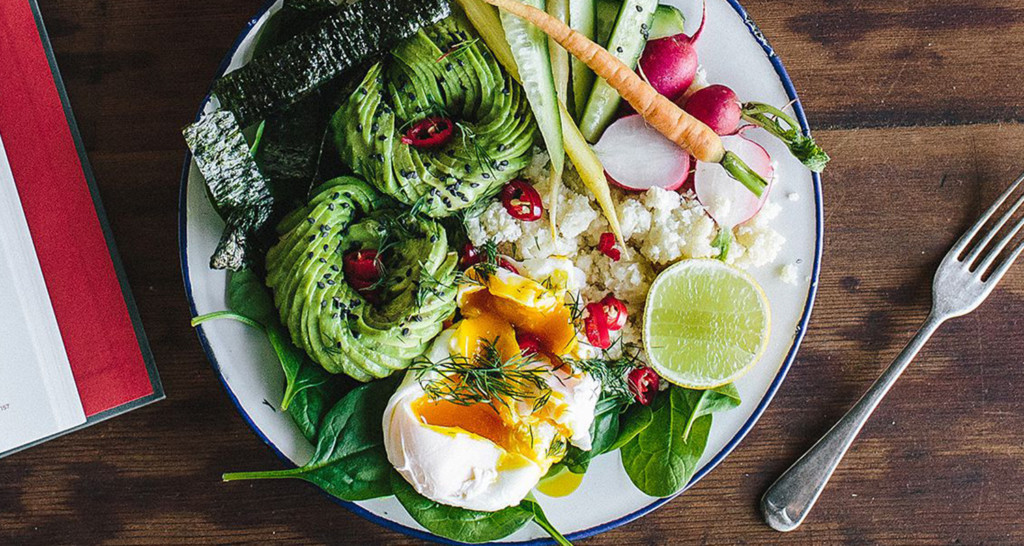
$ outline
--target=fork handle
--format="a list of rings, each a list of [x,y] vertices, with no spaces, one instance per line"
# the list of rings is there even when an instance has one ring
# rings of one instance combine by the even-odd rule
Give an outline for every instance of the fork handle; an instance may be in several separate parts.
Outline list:
[[[824,436],[770,486],[761,500],[761,510],[767,524],[776,530],[785,532],[796,529],[808,514],[841,460],[859,432],[881,400],[935,331],[947,319],[932,312],[922,327],[899,355],[862,397]]]

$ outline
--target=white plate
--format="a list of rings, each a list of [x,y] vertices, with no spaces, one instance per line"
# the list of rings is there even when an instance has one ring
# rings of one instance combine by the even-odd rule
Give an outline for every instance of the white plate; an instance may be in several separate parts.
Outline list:
[[[688,488],[722,461],[752,427],[777,390],[795,356],[808,320],[816,288],[822,240],[822,213],[820,181],[790,156],[784,146],[761,131],[750,131],[751,136],[765,146],[778,162],[778,181],[773,189],[773,200],[784,208],[773,225],[788,240],[776,263],[751,272],[769,295],[774,327],[767,352],[755,369],[736,383],[744,401],[739,408],[715,416],[709,441],[699,469]],[[276,359],[263,335],[233,321],[214,321],[198,328],[200,340],[236,406],[260,437],[281,457],[294,464],[305,463],[313,450],[289,417],[275,408],[283,391],[283,377]],[[797,98],[781,63],[754,24],[735,0],[708,0],[708,23],[697,48],[709,81],[727,84],[743,99],[783,105]],[[668,501],[645,496],[630,483],[616,452],[596,459],[576,492],[566,498],[539,498],[554,525],[571,538],[581,538],[602,532],[638,518]],[[194,315],[225,309],[226,274],[206,267],[224,226],[208,201],[201,176],[189,156],[183,175],[180,218],[180,243],[184,282]],[[340,504],[381,525],[422,538],[448,542],[426,532],[412,520],[394,498]],[[222,72],[248,62],[255,37],[270,14],[279,8],[280,0],[253,18],[223,63]],[[523,543],[549,543],[540,529],[531,524],[504,540]],[[684,9],[691,33],[700,17],[698,0],[669,0]],[[780,281],[777,270],[783,264],[796,264],[799,271],[797,287]],[[806,125],[799,101],[793,105],[802,124]],[[208,99],[201,108],[211,109]]]

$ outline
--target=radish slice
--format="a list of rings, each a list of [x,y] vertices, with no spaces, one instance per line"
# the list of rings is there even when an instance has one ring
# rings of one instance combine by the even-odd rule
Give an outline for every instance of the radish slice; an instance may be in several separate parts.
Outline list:
[[[738,134],[720,137],[725,149],[736,154],[749,166],[770,182],[760,199],[738,181],[734,179],[718,164],[698,162],[694,179],[694,187],[697,198],[706,209],[711,217],[722,227],[731,228],[744,222],[755,216],[767,200],[774,177],[774,171],[769,154],[762,146]]]
[[[640,115],[636,114],[618,119],[608,127],[599,141],[593,148],[601,162],[610,181],[618,186],[630,191],[644,191],[655,186],[674,191],[682,186],[687,178],[690,166],[689,154],[646,123]]]

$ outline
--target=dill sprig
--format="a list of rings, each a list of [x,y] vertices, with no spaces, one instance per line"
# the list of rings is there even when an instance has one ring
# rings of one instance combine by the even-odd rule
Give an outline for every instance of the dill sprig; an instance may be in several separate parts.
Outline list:
[[[618,401],[624,406],[630,404],[634,401],[634,395],[629,386],[628,379],[629,372],[644,365],[641,357],[643,348],[636,344],[622,342],[621,336],[612,346],[604,350],[601,357],[588,359],[577,359],[565,358],[566,362],[576,371],[581,371],[589,374],[601,382],[602,391],[605,395]],[[615,358],[610,357],[611,350],[616,344],[621,344],[621,355]]]
[[[486,171],[492,180],[497,178],[494,169],[495,161],[489,153],[477,140],[475,131],[464,123],[456,121],[454,126],[459,129],[464,148],[472,150],[475,160],[479,165],[482,172]]]
[[[518,354],[505,360],[496,345],[497,337],[493,340],[483,340],[483,346],[472,359],[457,354],[437,362],[421,357],[410,368],[430,399],[448,401],[459,405],[490,404],[497,412],[499,405],[508,407],[510,401],[532,401],[534,412],[547,405],[552,392],[546,380],[552,372],[533,355]],[[434,373],[439,374],[437,378],[426,380],[426,376]]]
[[[441,297],[445,292],[458,286],[460,272],[455,275],[451,281],[445,281],[440,279],[437,275],[430,273],[423,262],[419,262],[420,280],[419,288],[417,292],[417,306],[422,308],[430,296]]]

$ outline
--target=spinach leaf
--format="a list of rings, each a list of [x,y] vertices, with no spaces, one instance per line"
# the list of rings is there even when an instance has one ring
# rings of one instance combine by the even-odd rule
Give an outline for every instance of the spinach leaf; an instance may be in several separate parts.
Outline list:
[[[655,398],[655,400],[650,407],[638,404],[634,404],[627,409],[620,417],[620,425],[614,442],[608,448],[608,452],[620,449],[649,426],[653,419],[653,408],[659,404],[659,399],[663,402],[667,395],[663,394]]]
[[[303,351],[293,344],[287,331],[281,323],[269,291],[257,274],[248,268],[231,273],[227,289],[228,306],[235,312],[261,324],[285,374],[286,386],[280,408],[287,411],[295,396],[305,389],[321,384],[325,376],[311,373],[300,374],[301,369],[316,366]]]
[[[531,512],[537,525],[544,529],[559,546],[572,546],[572,543],[561,534],[550,522],[537,501],[530,495],[521,502],[519,506]]]
[[[590,461],[596,456],[612,451],[611,447],[618,437],[620,424],[620,415],[622,411],[621,403],[617,399],[610,397],[604,397],[598,401],[595,412],[595,418],[591,428],[592,447],[588,452],[573,446],[569,447],[566,455],[560,463],[573,473],[582,474],[587,471]]]
[[[431,532],[439,536],[460,542],[479,543],[497,540],[507,536],[519,529],[534,518],[534,512],[520,505],[510,507],[494,512],[474,511],[441,504],[422,496],[396,471],[391,471],[391,487],[399,501],[416,521]]]
[[[697,469],[697,465],[706,447],[712,421],[711,411],[733,407],[731,400],[738,400],[738,395],[734,399],[735,390],[724,389],[706,400],[710,396],[701,391],[696,391],[673,386],[655,400],[651,407],[651,422],[621,448],[624,468],[635,485],[646,494],[661,497],[669,496],[679,491],[690,479]],[[729,400],[718,400],[718,395]]]
[[[335,405],[343,393],[351,390],[354,386],[349,378],[331,375],[320,366],[307,359],[299,369],[295,381],[294,396],[287,410],[292,419],[310,442],[316,443],[322,419],[329,409]]]
[[[741,401],[738,391],[732,383],[712,389],[701,391],[688,391],[689,395],[693,400],[692,405],[694,409],[691,413],[683,432],[683,440],[687,439],[695,421],[702,416],[722,411],[726,411],[738,407]]]
[[[385,407],[398,382],[393,378],[372,382],[356,388],[340,400],[324,418],[318,438],[317,449],[309,463],[299,468],[275,471],[230,473],[223,476],[224,481],[259,479],[297,478],[311,482],[337,498],[350,501],[363,500],[390,495],[392,490],[390,475],[393,471],[385,453],[381,423]]]

